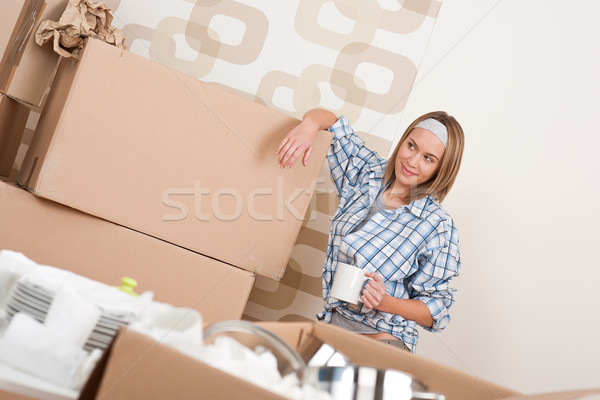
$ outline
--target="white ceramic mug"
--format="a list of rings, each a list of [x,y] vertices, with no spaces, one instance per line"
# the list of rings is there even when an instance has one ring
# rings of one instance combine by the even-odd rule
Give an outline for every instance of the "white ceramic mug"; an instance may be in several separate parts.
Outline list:
[[[365,276],[366,272],[362,269],[349,264],[339,262],[333,278],[332,286],[330,292],[331,297],[356,305],[360,302],[360,298],[363,286],[366,280],[371,279]]]

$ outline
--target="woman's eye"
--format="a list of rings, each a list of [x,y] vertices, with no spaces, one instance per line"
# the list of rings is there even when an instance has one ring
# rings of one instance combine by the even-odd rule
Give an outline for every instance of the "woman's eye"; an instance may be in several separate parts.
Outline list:
[[[424,156],[425,160],[428,162],[432,162],[432,159],[428,156]]]
[[[413,150],[414,149],[414,145],[412,143],[408,143],[408,145],[409,149]]]

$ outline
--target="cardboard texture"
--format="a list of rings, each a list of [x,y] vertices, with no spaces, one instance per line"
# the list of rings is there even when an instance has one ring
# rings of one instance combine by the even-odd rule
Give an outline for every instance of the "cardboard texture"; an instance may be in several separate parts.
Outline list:
[[[3,390],[0,389],[0,399],[5,400],[34,400],[33,398],[24,396],[18,394]]]
[[[0,2],[0,91],[19,101],[35,107],[42,107],[47,89],[51,84],[61,58],[52,49],[52,45],[41,47],[36,44],[34,32],[39,22],[48,19],[58,19],[67,5],[67,0],[12,0]]]
[[[218,399],[242,398],[249,399],[282,399],[279,395],[272,393],[180,353],[141,334],[124,329],[119,333],[107,357],[103,378],[99,381],[100,372],[96,371],[96,379],[89,382],[83,398],[122,399],[129,398],[162,399],[168,398],[187,399],[203,398]],[[426,359],[327,324],[319,323],[258,323],[279,336],[297,350],[312,335],[328,343],[344,353],[355,363],[383,368],[395,368],[412,374],[425,382],[430,390],[445,394],[448,400],[474,400],[497,399],[518,394],[511,390],[430,361]]]
[[[13,167],[26,126],[27,121],[30,111],[28,107],[15,101],[8,97],[0,94],[0,179],[10,177]]]
[[[7,249],[21,252],[37,263],[62,268],[110,285],[119,286],[122,276],[132,277],[138,281],[137,293],[152,289],[155,300],[172,304],[176,306],[194,308],[200,312],[206,322],[241,318],[242,314],[254,282],[254,277],[252,273],[197,254],[148,236],[43,199],[38,198],[20,188],[0,182],[0,249]]]
[[[277,163],[276,149],[281,140],[299,121],[286,115],[97,40],[89,40],[82,52],[79,62],[63,62],[36,131],[36,135],[22,166],[18,180],[35,194],[162,239],[200,253],[277,280],[282,276],[308,207],[332,136],[329,131],[318,135],[309,165],[304,168],[299,161],[292,169],[281,169]]]
[[[571,391],[559,392],[523,395],[512,396],[501,400],[597,400],[600,396],[600,388],[596,389],[588,389]]]

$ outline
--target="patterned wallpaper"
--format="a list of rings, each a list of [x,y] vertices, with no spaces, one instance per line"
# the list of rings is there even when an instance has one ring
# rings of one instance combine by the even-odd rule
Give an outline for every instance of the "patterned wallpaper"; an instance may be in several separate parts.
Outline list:
[[[402,114],[428,40],[441,5],[441,0],[286,0],[278,1],[256,0],[151,0],[107,0],[107,5],[115,11],[113,25],[122,29],[126,37],[126,45],[130,51],[298,118],[309,108],[322,107],[347,116],[370,147],[384,155],[388,154],[392,142],[402,129]],[[321,275],[331,217],[338,203],[325,164],[312,204],[295,246],[284,277],[279,283],[259,276],[243,317],[252,320],[312,320],[322,306],[321,291]]]

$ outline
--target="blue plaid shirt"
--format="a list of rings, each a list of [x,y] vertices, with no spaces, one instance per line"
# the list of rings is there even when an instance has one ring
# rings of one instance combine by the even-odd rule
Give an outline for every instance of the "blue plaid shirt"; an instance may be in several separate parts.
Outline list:
[[[435,331],[443,330],[450,321],[449,309],[454,301],[454,289],[449,287],[450,280],[459,274],[460,262],[457,231],[450,216],[437,201],[430,196],[416,200],[405,206],[376,213],[361,229],[351,232],[364,218],[382,186],[387,160],[365,147],[362,139],[355,134],[347,119],[342,116],[329,129],[335,134],[327,158],[338,193],[339,204],[332,222],[323,274],[323,294],[325,301],[325,310],[320,317],[330,323],[332,310],[336,308],[345,317],[390,334],[402,340],[414,352],[418,337],[417,324],[398,315],[367,309],[363,306],[360,310],[328,296],[337,262],[349,263],[371,272],[376,272],[384,278],[387,293],[397,298],[416,299],[424,302],[429,309],[434,321],[433,327],[424,329]]]

